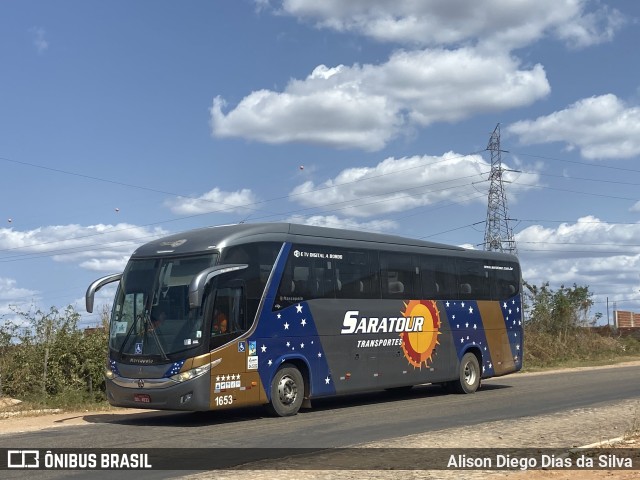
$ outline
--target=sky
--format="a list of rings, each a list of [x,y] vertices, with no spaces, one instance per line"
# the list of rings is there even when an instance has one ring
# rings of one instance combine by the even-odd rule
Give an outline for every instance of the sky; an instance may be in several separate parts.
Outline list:
[[[0,8],[0,319],[16,318],[14,312],[72,305],[83,315],[81,325],[97,325],[101,306],[112,302],[113,286],[99,291],[94,315],[84,312],[84,293],[92,280],[122,270],[135,247],[161,236],[200,227],[232,223],[282,221],[389,233],[483,250],[491,155],[486,146],[498,124],[507,208],[526,282],[536,285],[588,286],[603,324],[614,309],[640,311],[640,60],[640,2],[617,0],[338,0],[94,1],[4,0]]]

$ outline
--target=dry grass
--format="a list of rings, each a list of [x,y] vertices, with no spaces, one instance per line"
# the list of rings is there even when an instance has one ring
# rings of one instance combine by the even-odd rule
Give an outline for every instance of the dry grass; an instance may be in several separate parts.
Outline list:
[[[527,369],[547,368],[561,366],[592,365],[625,361],[640,355],[640,341],[630,337],[619,337],[599,334],[587,329],[578,328],[565,335],[554,335],[547,332],[532,330],[525,331],[525,351],[524,361]]]

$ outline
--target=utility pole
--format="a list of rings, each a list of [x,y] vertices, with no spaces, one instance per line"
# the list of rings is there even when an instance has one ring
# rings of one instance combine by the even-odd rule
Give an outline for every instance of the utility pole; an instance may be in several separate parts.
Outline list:
[[[503,174],[506,170],[502,169],[500,142],[500,124],[497,124],[490,138],[487,148],[491,153],[491,168],[489,178],[490,182],[488,200],[487,213],[485,227],[484,249],[488,251],[497,251],[517,254],[513,232],[508,223],[507,204],[506,196],[503,183]]]

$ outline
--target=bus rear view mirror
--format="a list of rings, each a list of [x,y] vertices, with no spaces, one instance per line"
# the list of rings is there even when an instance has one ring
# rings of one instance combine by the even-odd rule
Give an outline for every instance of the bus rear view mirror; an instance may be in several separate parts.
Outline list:
[[[86,310],[89,314],[93,312],[95,294],[99,289],[108,284],[120,280],[122,276],[122,272],[117,274],[112,274],[101,278],[91,283],[86,292],[85,299],[86,306]]]
[[[236,264],[234,265],[223,265],[211,267],[204,270],[195,275],[189,285],[188,296],[190,309],[197,308],[201,306],[205,288],[211,279],[222,274],[248,268],[248,264]]]

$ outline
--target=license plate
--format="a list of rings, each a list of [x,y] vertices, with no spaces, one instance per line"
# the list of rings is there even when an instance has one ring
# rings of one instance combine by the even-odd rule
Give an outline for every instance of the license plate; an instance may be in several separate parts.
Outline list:
[[[150,395],[146,394],[134,394],[134,400],[135,402],[146,403],[150,403],[151,401]]]

